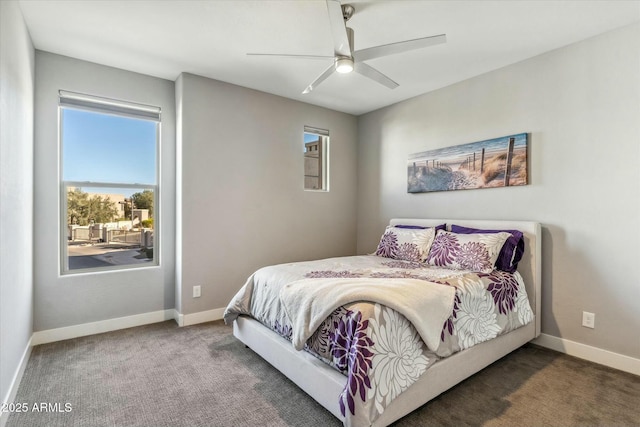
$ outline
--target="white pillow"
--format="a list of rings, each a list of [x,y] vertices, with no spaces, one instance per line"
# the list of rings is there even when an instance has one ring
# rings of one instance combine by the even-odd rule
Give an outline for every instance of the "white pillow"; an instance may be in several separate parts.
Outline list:
[[[460,270],[468,270],[476,272],[491,273],[494,269],[496,260],[504,243],[511,235],[505,232],[484,234],[460,234],[444,231],[446,230],[438,230],[426,260],[427,264],[435,266],[455,269]]]
[[[419,262],[425,262],[427,256],[435,235],[435,228],[407,228],[387,226],[384,233],[381,238],[375,254],[379,256],[400,260]]]

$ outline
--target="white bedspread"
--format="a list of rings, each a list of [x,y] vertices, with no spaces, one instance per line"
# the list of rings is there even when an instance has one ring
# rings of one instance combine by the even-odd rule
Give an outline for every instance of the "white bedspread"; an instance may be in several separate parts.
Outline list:
[[[421,280],[402,278],[314,278],[299,280],[285,285],[280,291],[280,299],[292,324],[292,343],[297,350],[302,350],[306,342],[331,313],[339,307],[353,302],[364,301],[382,304],[395,310],[405,316],[414,326],[429,349],[436,351],[441,341],[442,326],[450,316],[453,308],[456,287]]]

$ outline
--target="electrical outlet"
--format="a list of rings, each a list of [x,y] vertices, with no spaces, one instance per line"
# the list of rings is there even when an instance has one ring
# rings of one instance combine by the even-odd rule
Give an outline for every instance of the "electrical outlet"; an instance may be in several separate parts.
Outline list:
[[[582,326],[594,329],[595,327],[595,315],[596,314],[584,311],[583,310]]]
[[[201,297],[201,286],[193,286],[193,298],[197,298]]]

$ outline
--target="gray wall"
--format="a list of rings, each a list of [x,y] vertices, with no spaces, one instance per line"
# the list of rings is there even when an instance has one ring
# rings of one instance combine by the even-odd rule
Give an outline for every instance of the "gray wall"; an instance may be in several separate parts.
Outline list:
[[[634,25],[555,51],[359,117],[358,174],[358,252],[372,252],[389,217],[421,217],[537,220],[543,224],[543,304],[542,329],[544,333],[633,357],[640,357],[638,334],[640,327],[640,280],[635,270],[640,258],[640,62],[640,26]],[[406,194],[406,168],[408,155],[421,151],[476,141],[521,132],[530,132],[530,186],[418,194]],[[596,313],[596,326],[594,330],[581,327],[582,310]]]
[[[33,274],[32,270],[33,250],[33,108],[34,86],[34,50],[17,2],[4,0],[0,5],[0,326],[0,398],[6,403],[11,385],[31,337],[33,325]]]
[[[178,125],[178,163],[183,169],[178,171],[179,199],[178,265],[181,300],[180,313],[187,314],[225,307],[227,303],[254,270],[270,264],[354,254],[356,246],[356,169],[357,119],[353,116],[190,74],[182,74],[176,84],[178,111],[181,121]],[[330,133],[330,192],[303,191],[303,125],[328,129]],[[202,285],[202,298],[192,299],[193,285]]]
[[[35,141],[35,228],[37,235],[35,250],[35,309],[34,330],[39,331],[174,308],[175,286],[175,103],[173,82],[40,51],[36,51]],[[160,251],[160,266],[89,274],[59,275],[60,229],[58,159],[58,93],[60,89],[158,106],[162,108],[162,135],[160,155],[161,180],[160,185],[161,208]]]

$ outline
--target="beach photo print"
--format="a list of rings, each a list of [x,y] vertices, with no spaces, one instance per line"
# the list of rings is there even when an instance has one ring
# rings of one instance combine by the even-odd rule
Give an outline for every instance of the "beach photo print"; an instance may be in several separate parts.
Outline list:
[[[407,172],[408,176],[407,192],[412,193],[515,186],[527,185],[528,164],[527,155],[528,133],[521,133],[482,141],[416,153],[409,156]]]

